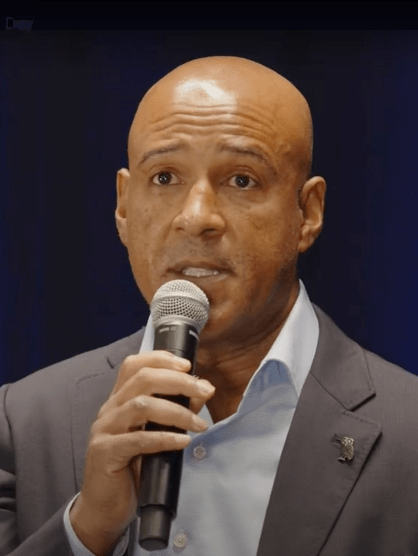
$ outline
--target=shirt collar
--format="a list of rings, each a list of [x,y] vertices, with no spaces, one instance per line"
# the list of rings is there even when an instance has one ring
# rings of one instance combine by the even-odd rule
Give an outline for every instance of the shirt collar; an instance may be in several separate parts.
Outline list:
[[[299,398],[304,383],[311,367],[317,346],[319,335],[319,323],[309,298],[303,282],[299,279],[299,293],[297,299],[280,332],[270,349],[258,368],[261,369],[268,361],[278,361],[285,365],[289,373],[297,394]]]
[[[293,382],[298,397],[311,367],[319,337],[319,323],[309,298],[303,282],[299,279],[299,293],[296,301],[284,324],[282,329],[252,378],[251,383],[258,371],[269,361],[278,361],[285,365]],[[154,343],[154,331],[150,314],[139,353],[152,351]]]

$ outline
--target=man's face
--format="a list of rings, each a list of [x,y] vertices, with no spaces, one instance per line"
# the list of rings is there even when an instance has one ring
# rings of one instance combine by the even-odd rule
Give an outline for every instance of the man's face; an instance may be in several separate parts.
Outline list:
[[[296,287],[295,272],[303,217],[298,202],[297,188],[301,179],[300,173],[291,162],[292,147],[286,134],[281,132],[274,109],[262,111],[258,104],[222,88],[210,81],[188,82],[178,84],[167,98],[160,95],[147,105],[131,138],[130,153],[130,174],[125,170],[118,172],[118,226],[122,240],[127,247],[134,277],[145,299],[150,302],[157,289],[168,280],[181,279],[191,280],[206,293],[210,302],[210,319],[201,336],[203,340],[221,335],[242,338],[245,330],[250,335],[273,325],[288,301],[291,290]]]

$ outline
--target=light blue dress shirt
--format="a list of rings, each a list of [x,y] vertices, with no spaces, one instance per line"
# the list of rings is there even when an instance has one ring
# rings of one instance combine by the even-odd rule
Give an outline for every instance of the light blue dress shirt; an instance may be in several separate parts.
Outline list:
[[[319,324],[303,283],[299,281],[300,289],[298,297],[280,333],[248,384],[236,413],[214,425],[207,407],[203,407],[199,415],[209,423],[208,429],[201,433],[187,432],[193,440],[184,451],[183,469],[177,516],[172,523],[169,544],[166,550],[149,552],[137,546],[135,556],[214,556],[254,556],[257,550],[267,507],[281,455],[301,390],[312,364],[319,337]],[[95,556],[78,541],[67,516],[74,498],[68,506],[64,516],[66,531],[75,556]],[[149,318],[139,353],[153,350],[154,334],[151,320]],[[112,556],[123,556],[128,540],[128,530],[115,549]]]

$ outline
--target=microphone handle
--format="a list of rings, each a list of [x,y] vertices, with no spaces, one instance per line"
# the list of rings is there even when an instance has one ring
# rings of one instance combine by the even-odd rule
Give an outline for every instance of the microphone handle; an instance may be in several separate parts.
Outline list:
[[[178,450],[142,455],[141,475],[137,514],[140,519],[139,545],[144,549],[150,551],[165,549],[168,545],[172,520],[176,518],[183,459],[183,450]],[[165,350],[190,361],[192,365],[190,374],[193,374],[198,341],[197,329],[185,322],[174,318],[169,324],[163,324],[155,329],[154,350]],[[148,431],[170,431],[184,434],[185,430],[149,422],[144,429]],[[177,396],[170,396],[154,395],[180,404],[185,407],[189,407],[189,398],[181,395]]]

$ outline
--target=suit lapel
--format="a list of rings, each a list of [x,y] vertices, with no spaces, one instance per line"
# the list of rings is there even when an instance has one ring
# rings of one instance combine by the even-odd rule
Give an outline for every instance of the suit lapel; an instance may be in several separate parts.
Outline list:
[[[283,451],[268,506],[260,540],[257,556],[271,556],[275,554],[285,554],[289,556],[314,556],[318,555],[348,497],[381,430],[380,423],[357,416],[353,410],[375,394],[363,350],[354,342],[347,338],[321,310],[314,306],[319,321],[320,331],[318,346],[311,370],[305,382]],[[346,436],[354,439],[354,458],[350,461],[338,461],[342,447],[334,440],[335,436],[342,438]]]

